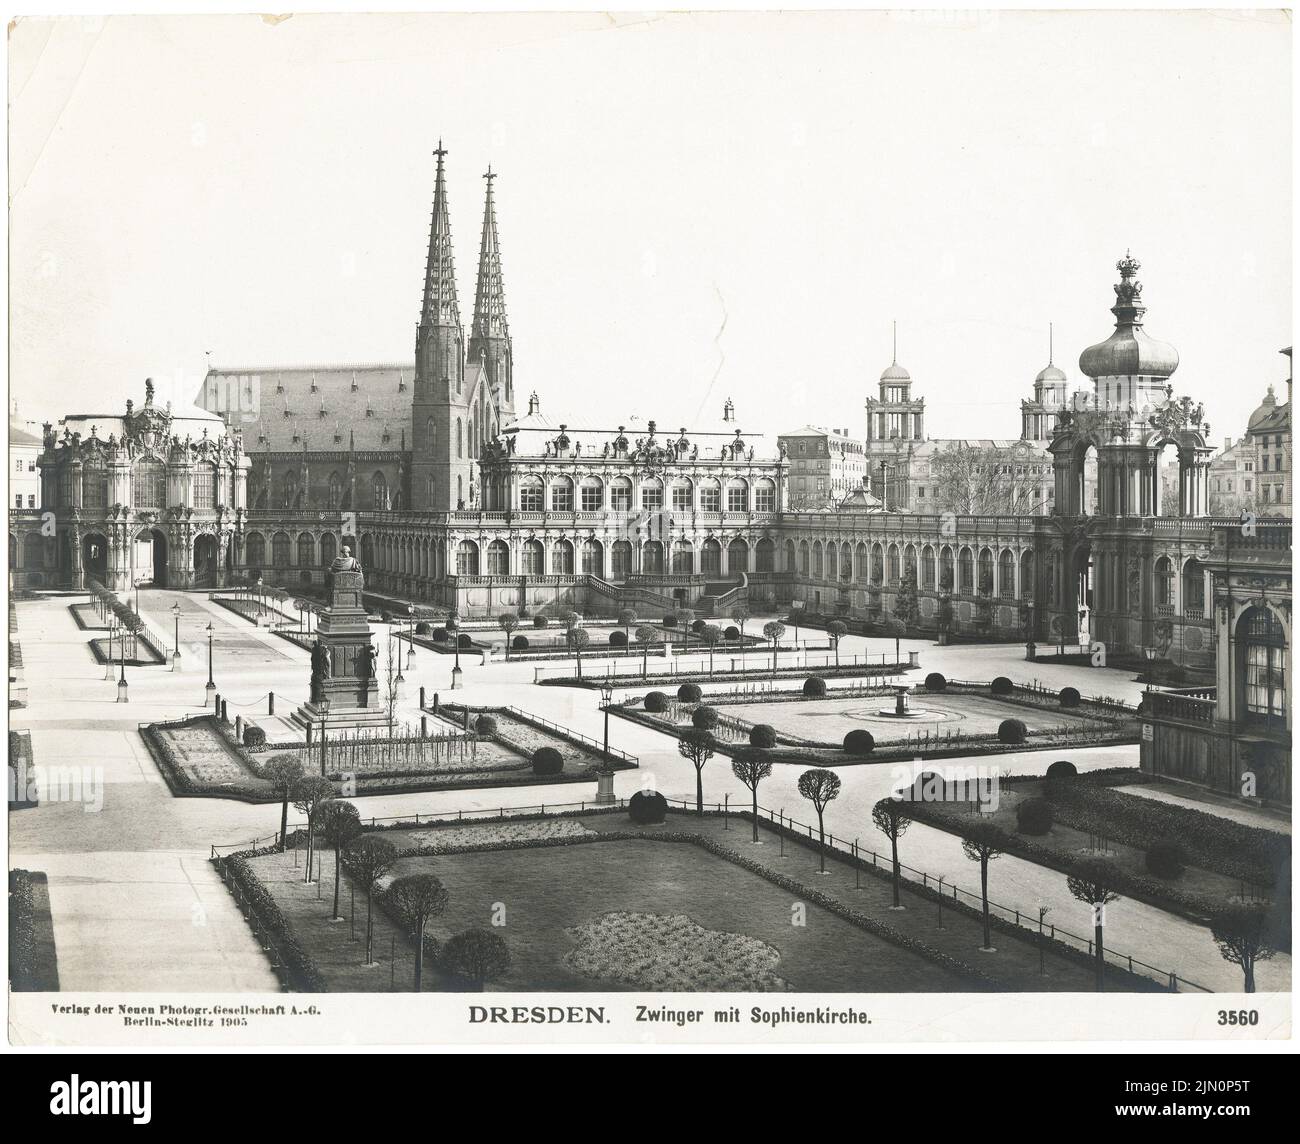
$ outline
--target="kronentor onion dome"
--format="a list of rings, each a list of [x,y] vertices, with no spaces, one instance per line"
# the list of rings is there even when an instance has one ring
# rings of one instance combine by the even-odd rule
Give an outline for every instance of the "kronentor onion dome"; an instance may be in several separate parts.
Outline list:
[[[1116,328],[1109,338],[1084,350],[1079,359],[1080,372],[1091,378],[1137,376],[1164,380],[1173,374],[1179,363],[1179,355],[1172,345],[1150,338],[1143,329],[1143,319],[1146,309],[1141,300],[1142,285],[1135,277],[1141,266],[1140,262],[1127,253],[1116,265],[1122,279],[1114,288],[1117,300],[1111,311],[1116,316]]]

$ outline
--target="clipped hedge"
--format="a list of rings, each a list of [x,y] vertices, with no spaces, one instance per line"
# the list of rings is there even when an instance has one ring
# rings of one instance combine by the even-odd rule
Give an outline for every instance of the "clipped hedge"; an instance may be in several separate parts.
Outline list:
[[[1053,823],[1052,803],[1043,798],[1031,798],[1019,804],[1016,809],[1017,829],[1019,833],[1030,835],[1044,835],[1049,832]]]
[[[1058,697],[1061,707],[1066,708],[1073,708],[1078,707],[1081,701],[1081,696],[1079,691],[1070,685],[1061,690]]]
[[[426,621],[419,621],[415,626],[415,633],[418,635],[429,635],[431,631],[431,625]]]
[[[550,747],[540,747],[532,755],[532,767],[534,775],[545,776],[559,775],[562,771],[564,763],[563,757],[558,750]]]
[[[702,689],[698,684],[691,682],[687,682],[680,685],[677,692],[677,697],[679,701],[687,703],[698,703],[702,697]]]
[[[992,680],[990,688],[991,694],[995,696],[1001,696],[1011,694],[1014,688],[1012,681],[1006,676],[998,676]]]
[[[475,719],[474,726],[475,732],[481,736],[488,736],[495,735],[498,728],[497,721],[493,716],[486,714],[481,714]]]
[[[657,691],[652,691],[645,696],[643,703],[644,709],[648,712],[656,714],[666,712],[668,708],[668,698],[663,692]]]
[[[243,734],[243,744],[250,751],[265,750],[267,740],[265,730],[260,726],[253,724],[245,724]]]
[[[1027,735],[1027,726],[1021,719],[1009,718],[1001,721],[999,725],[997,735],[999,742],[1006,744],[1020,744],[1025,742]]]
[[[537,614],[533,620],[533,627],[539,630],[547,628],[549,625],[549,621],[548,617],[542,614]]]
[[[638,791],[629,799],[628,806],[629,815],[633,822],[643,825],[664,823],[668,808],[666,800],[662,794],[657,791]]]
[[[725,641],[739,641],[741,634],[740,629],[734,625],[730,625],[725,628],[724,637]]]
[[[618,647],[626,647],[628,643],[628,638],[626,633],[621,630],[615,630],[608,636],[608,641],[611,646]]]
[[[1050,782],[1057,782],[1077,777],[1078,773],[1077,766],[1068,760],[1057,760],[1048,767],[1045,778]]]
[[[516,635],[513,639],[511,643],[512,648],[516,650],[525,650],[530,646],[528,638],[523,635]]]
[[[858,728],[850,731],[845,735],[843,743],[844,749],[849,754],[860,757],[868,754],[874,749],[875,743],[873,734],[865,729]]]
[[[458,636],[457,642],[458,646],[461,650],[472,648],[473,644],[471,637],[467,634],[462,634]]]
[[[715,709],[706,705],[701,705],[695,709],[691,718],[692,724],[696,729],[709,731],[715,729],[719,722],[719,715]]]
[[[826,680],[819,676],[811,676],[804,680],[802,688],[803,696],[808,697],[818,698],[826,696],[827,688]]]
[[[937,693],[942,692],[946,689],[947,683],[946,679],[941,673],[935,672],[930,672],[925,678],[924,685],[927,692]]]
[[[756,724],[751,727],[749,734],[749,741],[752,746],[767,749],[774,748],[777,743],[777,735],[773,726],[766,724]]]

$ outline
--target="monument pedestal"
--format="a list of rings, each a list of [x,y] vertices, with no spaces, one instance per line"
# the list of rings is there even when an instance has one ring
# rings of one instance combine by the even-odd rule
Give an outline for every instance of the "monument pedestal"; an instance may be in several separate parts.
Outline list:
[[[330,572],[331,604],[320,616],[317,628],[317,644],[312,651],[311,699],[294,713],[293,720],[303,726],[334,728],[383,727],[387,725],[387,712],[380,703],[377,673],[377,658],[372,645],[368,617],[361,601],[365,577],[356,568]]]

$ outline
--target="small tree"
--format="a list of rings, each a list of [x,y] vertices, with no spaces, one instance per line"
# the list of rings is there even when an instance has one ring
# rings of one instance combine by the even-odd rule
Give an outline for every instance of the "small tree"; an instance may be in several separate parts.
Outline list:
[[[568,632],[568,639],[575,652],[576,658],[577,675],[578,679],[582,679],[582,649],[590,641],[590,634],[585,628],[575,627]]]
[[[412,874],[395,879],[387,890],[386,897],[398,915],[408,920],[412,926],[415,943],[414,992],[422,992],[422,980],[425,930],[429,919],[440,914],[445,910],[449,897],[447,890],[436,876],[429,874]]]
[[[881,620],[879,625],[881,634],[886,637],[892,637],[895,641],[895,663],[901,662],[900,640],[906,633],[906,625],[894,615],[886,614]]]
[[[752,792],[752,842],[759,843],[757,790],[760,782],[772,774],[772,764],[759,750],[743,750],[733,758],[732,765],[733,775]]]
[[[900,893],[901,870],[898,853],[898,841],[912,823],[902,799],[887,797],[877,802],[873,808],[872,819],[876,828],[890,840],[892,860],[893,907],[901,910]]]
[[[983,949],[991,952],[991,930],[988,891],[988,866],[990,861],[1000,856],[1003,849],[1003,832],[989,821],[977,821],[967,825],[963,831],[962,847],[967,858],[980,863],[982,899],[983,935]]]
[[[685,646],[689,647],[691,627],[695,619],[695,614],[693,610],[684,608],[676,610],[674,614],[678,628],[681,629]]]
[[[398,857],[397,850],[391,842],[377,835],[367,834],[354,841],[345,851],[351,876],[365,891],[367,902],[367,918],[365,936],[365,956],[367,965],[372,964],[373,932],[373,890],[379,879],[391,870]]]
[[[703,815],[702,770],[705,764],[713,757],[715,741],[711,731],[693,727],[683,732],[679,742],[679,753],[695,767],[697,782],[697,814]]]
[[[334,850],[334,888],[332,918],[339,919],[340,852],[362,833],[359,813],[354,803],[332,798],[321,807],[320,816],[323,841]]]
[[[619,611],[617,618],[617,623],[623,628],[625,639],[629,638],[629,630],[631,626],[636,623],[638,617],[636,611],[630,608],[625,608]]]
[[[771,641],[773,658],[772,670],[774,676],[777,669],[777,648],[779,640],[784,636],[786,630],[784,624],[779,621],[770,621],[764,625],[763,632],[764,636]]]
[[[290,798],[296,785],[303,775],[303,766],[289,754],[274,755],[264,764],[263,773],[267,780],[271,782],[273,791],[281,797],[282,809],[278,849],[283,852],[286,846],[287,815]]]
[[[743,644],[744,640],[744,627],[749,618],[751,618],[748,610],[742,606],[738,606],[731,612],[731,618],[739,630],[738,644]]]
[[[824,814],[826,805],[838,797],[841,789],[841,780],[833,771],[819,768],[814,768],[804,772],[798,779],[798,790],[801,796],[811,801],[815,807],[818,819],[820,872],[825,874],[825,847]]]
[[[447,941],[442,952],[443,969],[467,980],[481,993],[487,981],[498,979],[508,971],[510,964],[509,953],[503,938],[491,929],[475,928],[456,935]]]
[[[657,639],[657,632],[655,628],[649,625],[642,625],[637,627],[635,634],[635,640],[643,646],[643,677],[648,677],[648,649]]]
[[[1257,963],[1271,959],[1276,952],[1277,942],[1276,930],[1267,905],[1260,903],[1244,903],[1223,908],[1211,920],[1211,933],[1224,960],[1241,967],[1244,978],[1244,993],[1256,992],[1255,968]]]
[[[714,650],[716,646],[722,639],[722,632],[718,625],[712,624],[707,624],[698,632],[700,641],[708,648],[709,656],[709,673],[712,674],[714,663]]]
[[[1095,941],[1096,988],[1099,992],[1104,990],[1105,961],[1104,956],[1104,916],[1105,906],[1120,897],[1112,889],[1114,873],[1110,864],[1103,860],[1088,860],[1076,867],[1076,872],[1067,878],[1068,888],[1074,897],[1092,907]]]
[[[840,665],[839,655],[840,639],[849,632],[847,623],[841,620],[833,620],[827,626],[827,632],[831,639],[834,651],[836,668]]]
[[[511,635],[519,625],[519,617],[514,613],[508,612],[502,614],[498,620],[499,625],[506,635],[506,659],[509,660],[511,643]]]
[[[319,812],[322,806],[335,797],[337,792],[333,783],[321,776],[304,776],[298,780],[293,789],[293,798],[295,809],[307,816],[308,830],[308,849],[304,875],[304,883],[310,883],[313,864],[315,829]]]
[[[389,627],[386,645],[386,655],[384,671],[384,700],[388,726],[389,736],[394,735],[395,715],[399,697],[401,677],[400,662],[401,652],[397,648],[393,629]]]

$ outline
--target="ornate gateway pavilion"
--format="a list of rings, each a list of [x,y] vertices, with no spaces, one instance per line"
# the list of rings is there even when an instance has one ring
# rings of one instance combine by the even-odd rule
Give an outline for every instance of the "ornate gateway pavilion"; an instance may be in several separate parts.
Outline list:
[[[183,588],[222,586],[228,582],[244,517],[248,462],[238,431],[228,434],[221,419],[199,408],[181,411],[155,406],[153,382],[145,381],[145,403],[138,409],[128,400],[124,414],[74,414],[61,421],[61,435],[47,422],[38,464],[41,472],[41,510],[11,514],[10,563],[13,587],[65,586],[80,588],[95,579],[114,591],[124,591],[139,582]]]

